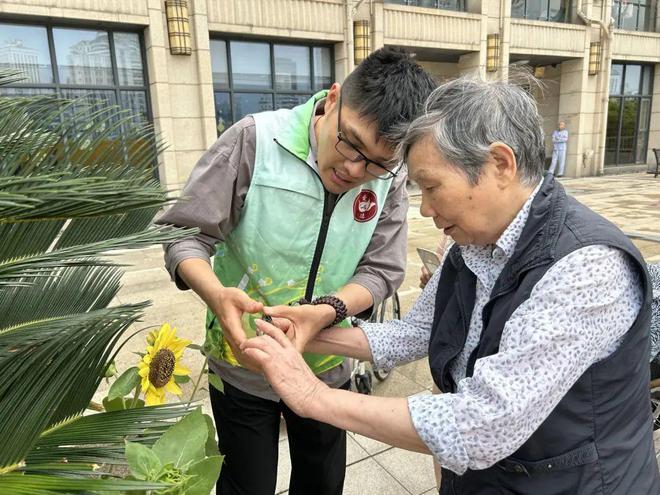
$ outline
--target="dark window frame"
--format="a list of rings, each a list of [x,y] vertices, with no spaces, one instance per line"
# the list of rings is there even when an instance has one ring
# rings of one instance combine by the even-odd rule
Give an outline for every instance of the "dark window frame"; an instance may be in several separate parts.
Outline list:
[[[612,15],[616,29],[620,29],[629,31],[646,32],[655,32],[656,15],[657,1],[647,0],[612,0],[612,9],[614,9],[615,5],[619,6],[616,17]],[[633,29],[622,27],[621,16],[622,9],[621,8],[622,4],[626,5],[630,4],[636,7],[636,16],[635,28]],[[639,7],[645,7],[647,14],[645,20],[644,25],[640,26],[639,14],[640,10]]]
[[[234,100],[234,94],[271,94],[273,109],[277,109],[276,104],[277,95],[307,96],[312,95],[325,88],[314,84],[315,73],[314,54],[314,48],[326,48],[330,50],[330,60],[334,62],[334,46],[330,43],[299,42],[294,40],[282,39],[270,39],[237,37],[211,36],[211,41],[223,41],[225,45],[227,66],[227,76],[228,82],[227,86],[213,82],[213,96],[215,107],[216,93],[228,94],[231,114],[231,124],[237,122],[236,115],[236,107]],[[243,88],[234,86],[232,70],[230,42],[257,42],[269,45],[270,69],[271,88]],[[310,84],[310,90],[277,90],[276,85],[276,79],[274,49],[275,45],[307,47],[309,52]],[[335,70],[334,63],[330,64],[330,80],[335,81]]]
[[[64,95],[62,90],[105,91],[114,91],[116,106],[121,106],[121,91],[144,91],[146,96],[146,111],[147,123],[153,123],[153,116],[149,89],[148,70],[146,60],[146,50],[142,28],[118,25],[99,25],[55,22],[6,19],[0,18],[0,23],[46,28],[50,59],[53,78],[53,83],[13,83],[3,87],[10,88],[33,89],[53,89],[58,96]],[[115,84],[111,85],[61,84],[60,80],[53,33],[53,29],[62,29],[103,31],[107,33],[110,53],[113,78]],[[136,33],[138,38],[142,63],[142,75],[144,84],[140,86],[130,85],[123,86],[119,84],[119,70],[116,58],[114,36],[114,32],[131,33]]]
[[[648,152],[649,125],[651,114],[650,110],[648,116],[649,122],[646,123],[646,139],[643,150],[643,161],[638,162],[636,158],[639,151],[637,147],[640,130],[641,109],[643,100],[648,100],[651,109],[652,107],[654,78],[654,64],[627,63],[615,61],[612,65],[620,65],[623,69],[621,77],[620,92],[616,93],[610,93],[607,101],[618,100],[619,111],[614,151],[614,162],[605,162],[605,166],[612,167],[633,164],[641,164],[646,163]],[[633,145],[632,151],[633,161],[621,160],[621,155],[625,153],[621,151],[621,132],[622,132],[625,103],[626,100],[636,100],[637,110],[635,118],[635,126],[634,135],[632,139]],[[638,90],[637,94],[626,94],[626,75],[628,66],[641,66]],[[647,69],[651,71],[651,75],[649,87],[647,92],[643,94],[644,80],[644,74]],[[609,150],[605,147],[605,156]]]
[[[561,5],[564,6],[564,12],[563,19],[559,20],[550,20],[550,0],[524,0],[524,14],[522,17],[511,14],[512,18],[521,19],[531,20],[541,22],[571,23],[571,20],[572,0],[561,0]],[[541,1],[547,1],[546,12],[546,20],[534,19],[528,18],[528,3],[533,2],[538,2]]]
[[[421,6],[418,4],[419,0],[385,0],[385,4],[389,4],[404,5],[408,6],[426,8],[434,8],[440,10],[446,10],[458,12],[466,12],[466,0],[457,0],[458,8],[454,9],[448,8],[440,5],[441,0],[435,0],[435,6]]]

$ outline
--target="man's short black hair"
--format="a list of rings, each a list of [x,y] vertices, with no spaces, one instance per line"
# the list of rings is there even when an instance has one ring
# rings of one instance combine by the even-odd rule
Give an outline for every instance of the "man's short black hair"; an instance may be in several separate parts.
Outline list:
[[[429,95],[437,85],[431,76],[406,52],[398,48],[384,47],[372,53],[347,76],[342,87],[342,96],[344,104],[358,112],[361,117],[377,122],[379,136],[394,143],[400,139],[405,131],[406,126],[420,114]]]

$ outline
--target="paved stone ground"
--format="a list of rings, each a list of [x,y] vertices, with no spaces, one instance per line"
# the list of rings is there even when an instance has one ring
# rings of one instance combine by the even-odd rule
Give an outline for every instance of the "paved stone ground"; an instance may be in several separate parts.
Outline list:
[[[630,174],[628,175],[578,179],[561,179],[569,192],[628,232],[634,233],[640,237],[635,242],[649,261],[660,262],[660,179],[653,180],[652,175]],[[136,251],[116,254],[118,261],[129,265],[122,280],[123,286],[116,299],[117,304],[149,300],[154,301],[144,319],[136,328],[145,328],[167,322],[177,327],[179,336],[198,342],[202,342],[204,306],[195,293],[178,291],[171,282],[163,266],[160,246]],[[413,495],[433,493],[435,484],[430,457],[398,449],[355,434],[349,434],[348,441],[347,473],[344,494],[349,495]],[[435,249],[439,236],[431,220],[422,218],[419,212],[420,198],[412,187],[409,217],[408,261],[406,278],[399,291],[404,313],[408,310],[420,291],[417,286],[421,264],[414,248],[421,247]],[[405,396],[430,393],[432,383],[426,359],[393,370],[387,380],[374,386],[374,393],[383,396]],[[277,493],[286,493],[290,468],[285,430],[280,436],[280,465]],[[130,353],[144,348],[143,333],[129,341],[117,359],[120,371],[136,364],[138,357]],[[193,370],[193,377],[198,373],[204,360],[194,351],[187,351],[183,362]],[[183,387],[186,400],[192,391],[192,385],[187,384]],[[97,394],[97,400],[105,394],[104,386]],[[197,397],[203,400],[207,392],[201,391]],[[210,412],[208,401],[202,403],[206,411]],[[660,450],[660,435],[657,441]]]

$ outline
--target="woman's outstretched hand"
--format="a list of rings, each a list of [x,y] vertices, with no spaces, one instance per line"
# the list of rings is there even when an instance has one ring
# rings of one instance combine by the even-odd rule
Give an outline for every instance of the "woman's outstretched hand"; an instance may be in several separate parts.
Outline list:
[[[263,335],[244,341],[241,345],[241,350],[251,361],[256,362],[275,391],[286,404],[298,415],[302,417],[314,417],[314,408],[318,401],[318,396],[329,388],[315,376],[285,332],[290,330],[290,323],[286,319],[274,319],[273,324],[260,320],[256,320],[256,326]]]

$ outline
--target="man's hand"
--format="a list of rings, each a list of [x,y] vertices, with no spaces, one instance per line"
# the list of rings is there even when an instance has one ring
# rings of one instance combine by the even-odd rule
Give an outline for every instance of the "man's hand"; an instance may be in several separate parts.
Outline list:
[[[313,408],[318,402],[317,397],[329,388],[315,376],[298,351],[280,328],[261,320],[256,320],[257,327],[264,335],[246,340],[241,345],[242,354],[256,364],[262,371],[274,390],[289,407],[298,415],[302,417],[310,417],[313,413]]]
[[[286,326],[285,331],[286,335],[291,341],[296,349],[302,353],[305,349],[306,344],[311,340],[323,329],[330,325],[337,316],[333,307],[327,304],[311,305],[310,304],[297,306],[286,306],[284,305],[264,308],[264,314],[279,319],[286,319],[291,323]],[[278,325],[282,330],[282,325],[278,324]]]
[[[236,359],[245,367],[254,371],[261,371],[259,367],[244,356],[239,346],[247,340],[241,319],[244,313],[257,313],[263,311],[263,304],[252,299],[243,291],[236,288],[222,287],[214,298],[212,304],[210,304],[212,310],[222,327],[225,339],[229,345]]]
[[[419,288],[424,289],[431,277],[430,273],[425,266],[422,266],[420,276],[420,281]]]

